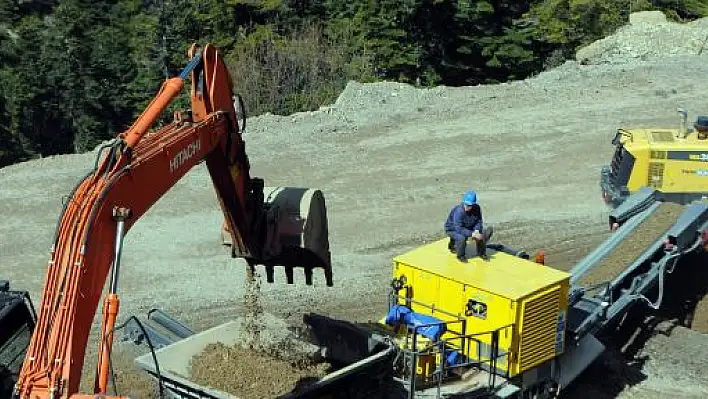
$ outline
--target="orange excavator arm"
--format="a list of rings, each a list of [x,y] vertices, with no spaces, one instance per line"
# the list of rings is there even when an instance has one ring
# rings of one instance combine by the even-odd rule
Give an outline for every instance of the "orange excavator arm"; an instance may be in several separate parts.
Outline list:
[[[262,181],[249,176],[249,164],[235,112],[231,78],[218,51],[209,44],[199,51],[194,44],[189,51],[190,62],[180,75],[166,81],[155,98],[129,130],[123,133],[109,146],[94,169],[77,185],[62,212],[52,249],[37,322],[16,387],[16,397],[21,399],[94,397],[78,394],[85,352],[92,322],[110,272],[111,277],[104,305],[94,394],[105,394],[108,377],[108,360],[118,307],[117,289],[123,237],[143,214],[194,166],[205,160],[232,238],[234,256],[245,258],[251,266],[261,263],[270,268],[278,261],[288,269],[300,261],[292,257],[290,264],[280,259],[269,259],[265,250],[267,233],[263,231],[265,211]],[[183,88],[187,77],[191,77],[191,117],[176,116],[176,121],[150,133],[150,128]],[[328,250],[326,255],[319,264],[299,264],[309,270],[313,267],[324,267],[328,285],[332,285]]]

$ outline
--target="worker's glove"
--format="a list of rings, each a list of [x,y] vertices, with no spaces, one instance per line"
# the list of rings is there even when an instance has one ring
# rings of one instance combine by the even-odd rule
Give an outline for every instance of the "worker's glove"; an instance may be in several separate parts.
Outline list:
[[[483,236],[480,232],[475,230],[471,235],[471,239],[472,238],[476,240],[483,240],[484,237]]]

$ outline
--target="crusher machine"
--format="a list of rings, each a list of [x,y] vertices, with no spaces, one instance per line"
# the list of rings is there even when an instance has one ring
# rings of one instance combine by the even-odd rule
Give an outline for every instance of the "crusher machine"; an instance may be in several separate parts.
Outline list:
[[[467,263],[462,263],[447,249],[447,238],[417,247],[393,259],[387,314],[379,320],[366,323],[354,323],[312,313],[303,316],[312,350],[335,367],[333,372],[303,391],[286,396],[290,398],[403,398],[488,397],[497,398],[554,397],[572,382],[605,351],[604,337],[627,314],[663,309],[666,293],[675,288],[681,270],[704,267],[708,235],[708,202],[696,202],[686,205],[664,202],[655,190],[641,189],[612,211],[608,220],[612,231],[604,242],[567,272],[544,264],[543,258],[496,243],[488,243],[487,260],[471,255]],[[210,342],[230,343],[236,336],[225,330],[231,323],[197,334],[157,313],[152,318],[168,330],[175,330],[172,339],[160,339],[156,331],[148,331],[154,341],[166,343],[154,356],[148,354],[136,359],[137,366],[160,380],[176,398],[233,398],[222,392],[198,385],[184,378],[189,357]],[[162,366],[161,372],[156,372],[154,360]],[[474,254],[474,245],[469,245],[467,254]]]
[[[339,327],[342,322],[317,315],[307,315],[304,320],[313,327],[318,344],[327,348],[328,358],[351,362],[372,355],[366,351],[385,337],[396,346],[398,353],[393,363],[394,381],[400,385],[408,398],[477,397],[554,397],[574,380],[605,351],[604,333],[610,334],[619,321],[627,314],[662,309],[667,292],[675,289],[681,269],[704,267],[708,234],[708,202],[696,202],[686,205],[664,202],[654,189],[641,189],[610,214],[609,223],[613,231],[605,241],[567,272],[543,264],[542,258],[496,244],[488,244],[488,260],[472,256],[467,263],[461,263],[447,249],[447,238],[423,245],[395,258],[389,300],[389,311],[385,318],[369,325]]]

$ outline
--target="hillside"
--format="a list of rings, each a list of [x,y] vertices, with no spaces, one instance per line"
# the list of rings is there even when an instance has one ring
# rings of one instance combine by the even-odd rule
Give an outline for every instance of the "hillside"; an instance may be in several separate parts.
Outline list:
[[[624,52],[622,62],[597,62],[626,47],[600,45],[595,55],[570,62],[526,80],[505,84],[468,87],[421,89],[398,83],[350,84],[334,104],[318,111],[285,116],[265,115],[249,120],[245,138],[254,176],[264,177],[267,186],[284,185],[322,188],[328,203],[335,286],[327,289],[320,274],[315,274],[315,287],[305,287],[303,276],[296,276],[296,285],[286,286],[284,276],[276,276],[277,285],[261,284],[265,310],[298,322],[303,312],[314,311],[358,320],[379,318],[385,309],[392,255],[439,236],[448,210],[468,187],[477,190],[488,221],[496,226],[495,238],[516,247],[548,249],[548,263],[567,269],[605,236],[607,210],[599,198],[600,167],[610,161],[613,133],[618,126],[672,126],[678,123],[676,106],[687,107],[693,120],[697,113],[708,114],[701,78],[708,75],[708,56],[697,51],[670,52],[642,58]],[[121,319],[159,306],[201,329],[242,313],[244,267],[219,245],[220,212],[204,165],[190,172],[138,222],[127,237],[121,276]],[[0,169],[0,276],[17,288],[29,289],[37,303],[62,198],[94,163],[94,153],[44,158]],[[708,391],[706,366],[694,364],[708,349],[708,337],[690,332],[677,333],[675,339],[657,338],[648,345],[649,360],[639,372],[649,377],[623,393],[619,397],[706,397]],[[602,43],[621,38],[643,43],[645,36],[629,27]],[[630,379],[622,379],[599,394],[615,397]],[[688,356],[675,358],[668,353],[684,348]],[[579,382],[580,387],[598,385],[589,377]],[[672,50],[688,40],[665,47]],[[604,375],[601,366],[593,378]],[[650,44],[652,51],[665,48]],[[685,365],[687,373],[676,375]],[[673,25],[662,30],[682,29]]]

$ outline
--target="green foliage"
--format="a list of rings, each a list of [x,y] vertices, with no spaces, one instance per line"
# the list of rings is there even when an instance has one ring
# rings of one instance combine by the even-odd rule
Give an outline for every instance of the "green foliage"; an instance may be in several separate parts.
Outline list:
[[[131,60],[127,29],[123,16],[112,12],[110,4],[81,0],[68,0],[61,3],[55,10],[51,24],[47,28],[44,44],[46,57],[53,66],[45,75],[56,92],[55,97],[58,103],[57,112],[71,128],[72,140],[73,151],[80,152],[88,150],[122,130],[132,115],[131,104],[127,101],[125,84],[131,77],[135,68]]]
[[[620,26],[628,22],[630,4],[635,2],[631,0],[547,0],[538,4],[532,11],[539,17],[538,33],[550,42],[573,47],[581,46],[611,33]],[[638,7],[637,11],[647,8],[645,7]]]
[[[315,24],[303,26],[289,36],[279,35],[266,27],[254,30],[248,37],[229,54],[228,63],[234,82],[235,90],[243,95],[249,115],[256,115],[266,112],[281,114],[288,114],[299,111],[314,110],[323,105],[334,101],[349,79],[365,81],[370,79],[370,61],[352,52],[348,44],[350,38],[345,35],[338,36],[334,39],[326,37],[321,27]]]
[[[17,20],[17,16],[19,15],[19,8],[16,2],[12,0],[0,0],[0,26],[8,27]]]
[[[345,30],[354,38],[351,44],[356,46],[357,51],[372,58],[378,77],[408,82],[415,78],[416,72],[420,67],[422,55],[420,43],[416,41],[414,20],[416,11],[422,1],[412,0],[368,0],[358,2],[326,1],[329,13],[332,17],[328,24],[329,33]]]
[[[649,3],[646,9],[658,9],[663,11],[671,19],[677,21],[693,20],[699,18],[708,16],[708,3],[704,0],[643,0],[644,3]]]
[[[7,57],[0,70],[0,85],[5,106],[4,112],[7,116],[6,126],[13,137],[12,142],[16,144],[20,151],[16,156],[21,159],[31,156],[51,153],[53,148],[62,145],[62,138],[56,136],[57,116],[57,106],[53,104],[53,92],[46,81],[52,69],[50,63],[41,52],[45,42],[45,27],[40,17],[32,15],[22,19],[14,27],[14,33],[2,42],[2,51]]]
[[[236,91],[244,97],[250,117],[267,112],[282,114],[315,109],[334,101],[349,80],[368,82],[385,79],[425,86],[478,84],[523,78],[572,56],[577,48],[610,33],[627,21],[630,12],[659,9],[673,20],[684,21],[708,15],[708,2],[701,0],[369,0],[354,1],[317,0],[124,0],[120,1],[58,0],[28,1],[0,0],[0,166],[41,156],[84,151],[128,128],[154,97],[164,80],[179,73],[187,61],[187,50],[192,43],[214,43],[224,55],[234,79]],[[190,106],[186,89],[163,115],[159,123],[170,122],[172,111]]]
[[[25,160],[24,153],[17,142],[15,137],[11,133],[9,123],[10,119],[6,109],[6,105],[3,97],[0,97],[0,167],[3,167],[12,164],[16,162]]]
[[[539,67],[534,42],[535,29],[522,22],[521,18],[529,8],[528,3],[515,1],[492,1],[478,0],[476,1],[459,1],[453,21],[454,31],[459,32],[454,54],[450,57],[451,70],[449,74],[456,78],[450,81],[455,84],[469,84],[481,82],[497,82],[515,78],[523,78]]]

